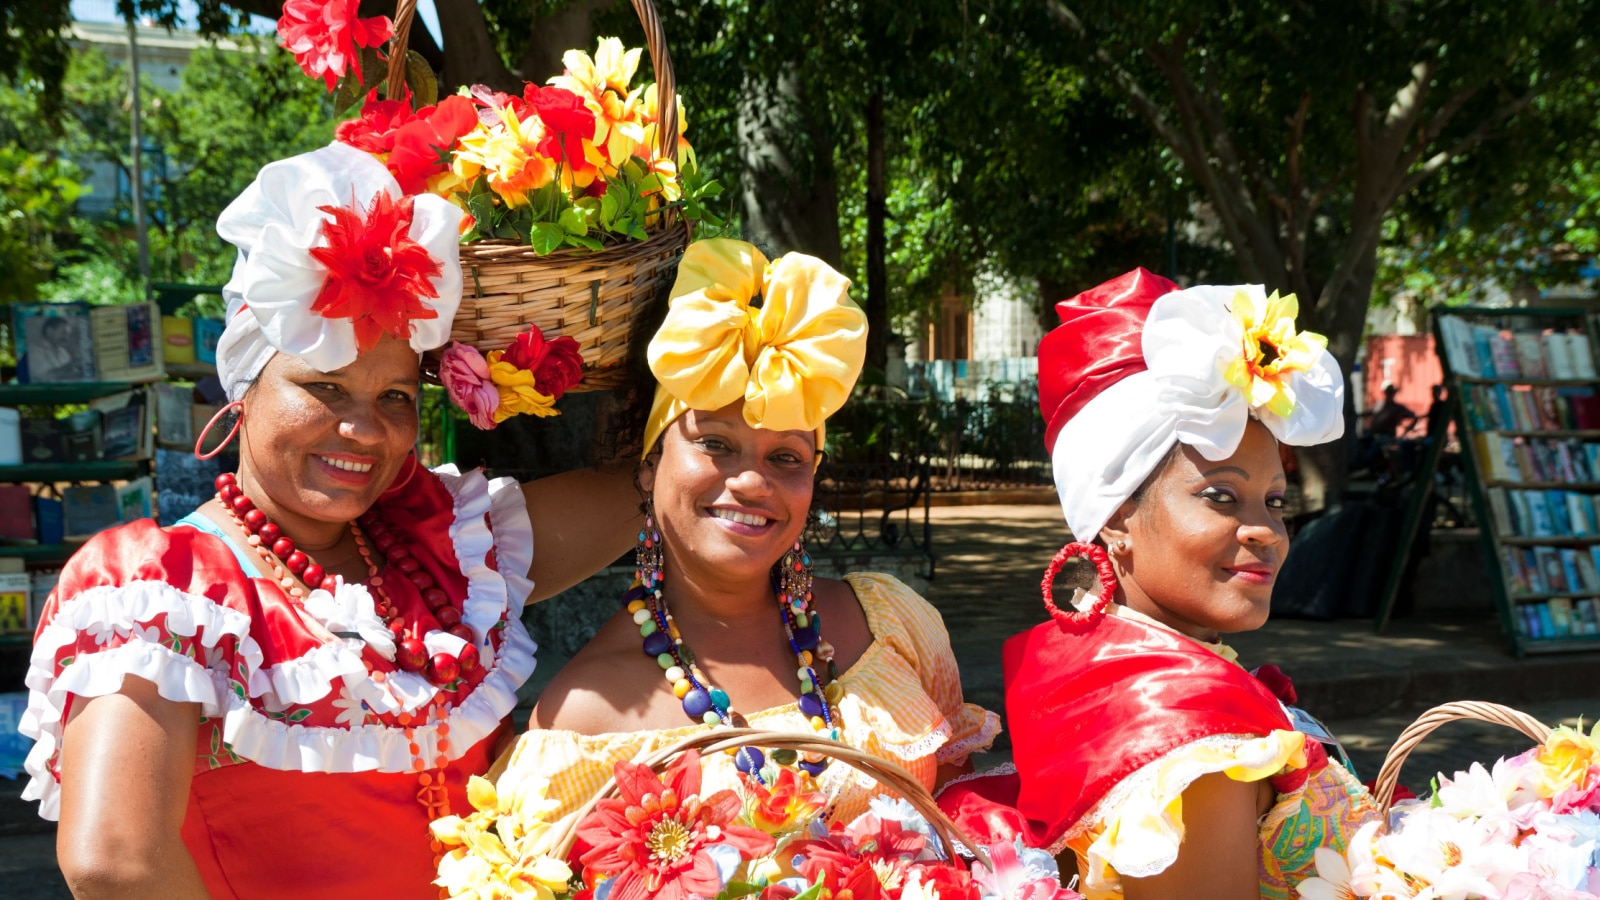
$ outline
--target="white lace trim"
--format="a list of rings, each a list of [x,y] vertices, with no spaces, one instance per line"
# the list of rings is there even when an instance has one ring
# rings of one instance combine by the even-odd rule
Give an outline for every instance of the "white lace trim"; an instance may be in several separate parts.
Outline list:
[[[359,658],[359,642],[346,639],[320,646],[295,659],[264,668],[262,651],[249,633],[249,616],[159,581],[140,581],[92,588],[64,602],[37,638],[27,679],[31,699],[18,731],[36,741],[25,766],[32,777],[23,798],[41,800],[40,815],[51,820],[59,817],[59,785],[48,766],[59,747],[70,696],[94,697],[117,692],[127,674],[150,680],[166,699],[200,703],[204,715],[223,717],[223,736],[238,756],[273,769],[312,772],[409,772],[414,758],[407,745],[415,740],[424,759],[439,757],[437,723],[413,727],[410,739],[403,729],[374,724],[345,728],[304,726],[266,717],[226,685],[230,673],[203,665],[160,644],[140,639],[112,650],[88,654],[54,677],[54,655],[82,632],[130,635],[133,627],[165,612],[168,632],[190,638],[203,627],[202,646],[210,649],[226,634],[235,635],[250,697],[263,698],[267,706],[318,701],[341,683],[376,710],[414,709],[432,699],[439,689],[408,673],[396,673],[382,687],[372,682]],[[487,635],[506,616],[500,653],[482,652],[487,672],[482,682],[449,713],[450,759],[456,759],[496,729],[517,702],[516,690],[534,670],[536,645],[519,620],[521,607],[531,586],[525,574],[532,559],[532,532],[514,479],[497,479],[492,486],[477,470],[464,476],[447,466],[439,475],[454,499],[453,546],[462,572],[468,577],[465,620],[490,650]],[[503,577],[485,562],[492,548],[511,577]],[[504,526],[504,532],[491,533],[488,520]]]
[[[981,772],[970,772],[951,779],[943,784],[934,794],[935,799],[943,795],[945,791],[956,785],[991,777],[1003,777],[1017,774],[1017,769],[1014,763],[1006,762],[992,769]]]
[[[987,749],[1001,730],[1001,721],[997,714],[988,710],[982,710],[985,719],[979,730],[965,737],[946,743],[937,750],[936,757],[938,763],[944,765],[957,765],[965,761],[972,753]]]

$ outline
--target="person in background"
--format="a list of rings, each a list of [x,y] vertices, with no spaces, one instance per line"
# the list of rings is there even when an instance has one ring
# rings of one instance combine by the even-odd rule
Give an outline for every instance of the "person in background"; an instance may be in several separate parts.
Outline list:
[[[1368,423],[1368,434],[1381,438],[1396,438],[1419,418],[1417,414],[1404,405],[1396,401],[1397,385],[1389,384],[1383,388],[1384,401],[1372,414]]]

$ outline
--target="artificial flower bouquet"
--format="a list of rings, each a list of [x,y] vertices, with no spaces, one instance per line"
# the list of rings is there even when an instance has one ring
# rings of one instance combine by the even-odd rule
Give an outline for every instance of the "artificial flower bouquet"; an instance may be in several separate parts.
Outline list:
[[[549,820],[558,804],[546,798],[547,783],[530,778],[497,790],[486,780],[474,777],[469,787],[472,815],[439,819],[430,826],[442,849],[437,882],[450,897],[468,900],[508,897],[586,900],[739,900],[1010,900],[1082,900],[1062,885],[1050,854],[1005,843],[986,848],[990,865],[949,857],[930,823],[905,799],[874,798],[868,812],[847,825],[826,825],[821,818],[828,802],[808,773],[774,763],[744,778],[739,788],[703,794],[699,753],[688,749],[660,775],[647,766],[627,761],[615,764],[616,797],[602,800],[580,822]]]
[[[1573,900],[1600,896],[1600,726],[1588,732],[1560,726],[1541,745],[1509,760],[1502,759],[1488,769],[1478,763],[1450,778],[1439,777],[1429,798],[1396,803],[1387,824],[1373,821],[1357,832],[1343,855],[1329,848],[1316,850],[1317,876],[1299,885],[1300,896],[1309,900],[1340,898],[1438,898],[1445,900]]]

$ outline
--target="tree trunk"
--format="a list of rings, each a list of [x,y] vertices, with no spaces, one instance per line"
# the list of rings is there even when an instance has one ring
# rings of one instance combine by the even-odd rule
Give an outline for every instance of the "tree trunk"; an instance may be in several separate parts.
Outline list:
[[[866,129],[868,163],[866,209],[867,222],[866,255],[867,292],[865,308],[868,326],[866,366],[885,373],[888,363],[889,307],[885,225],[887,200],[886,193],[884,114],[883,94],[880,89],[871,95],[867,108]]]
[[[595,13],[608,9],[613,4],[608,0],[582,0],[550,14],[535,19],[516,68],[516,74],[527,81],[540,84],[563,71],[562,54],[569,49],[581,49],[594,54],[595,36],[592,18]]]
[[[476,0],[435,0],[444,48],[444,65],[440,75],[440,97],[454,93],[457,87],[484,84],[500,91],[521,94],[521,81],[504,64],[491,37],[481,8]]]
[[[834,139],[815,117],[807,115],[807,98],[797,71],[792,67],[772,84],[748,75],[739,103],[738,116],[739,150],[742,172],[740,201],[745,238],[776,254],[793,250],[815,255],[837,268],[842,258],[836,174],[833,159]]]

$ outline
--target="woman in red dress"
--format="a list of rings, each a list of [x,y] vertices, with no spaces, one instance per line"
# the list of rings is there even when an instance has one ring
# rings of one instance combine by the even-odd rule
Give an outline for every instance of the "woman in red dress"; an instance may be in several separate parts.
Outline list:
[[[1313,850],[1342,845],[1376,810],[1350,771],[1328,757],[1343,755],[1325,729],[1295,707],[1292,688],[1276,668],[1247,673],[1220,637],[1266,623],[1274,579],[1289,547],[1283,516],[1287,486],[1278,444],[1305,446],[1332,440],[1342,432],[1343,380],[1320,336],[1296,330],[1294,297],[1267,296],[1259,286],[1180,288],[1141,269],[1057,305],[1063,323],[1040,344],[1040,392],[1059,496],[1076,542],[1063,550],[1045,577],[1049,621],[1006,642],[1003,661],[1016,774],[975,779],[945,791],[939,802],[984,843],[1016,837],[1054,852],[1073,851],[1087,900],[1291,899],[1299,882],[1313,874]],[[1099,585],[1057,607],[1050,583],[1061,563],[1079,554],[1095,561]]]
[[[226,294],[231,315],[218,349],[219,376],[239,412],[240,469],[219,478],[217,496],[170,529],[143,520],[100,534],[70,560],[41,618],[27,680],[31,703],[21,730],[35,738],[26,792],[46,818],[60,818],[58,853],[62,871],[78,897],[434,897],[429,819],[465,807],[466,775],[486,771],[533,661],[534,643],[519,621],[524,602],[551,596],[624,553],[639,521],[629,473],[583,470],[525,485],[473,471],[425,470],[411,454],[418,430],[419,354],[446,343],[460,295],[459,210],[435,196],[405,197],[382,164],[363,152],[336,144],[268,166],[219,219],[219,232],[241,250]]]

